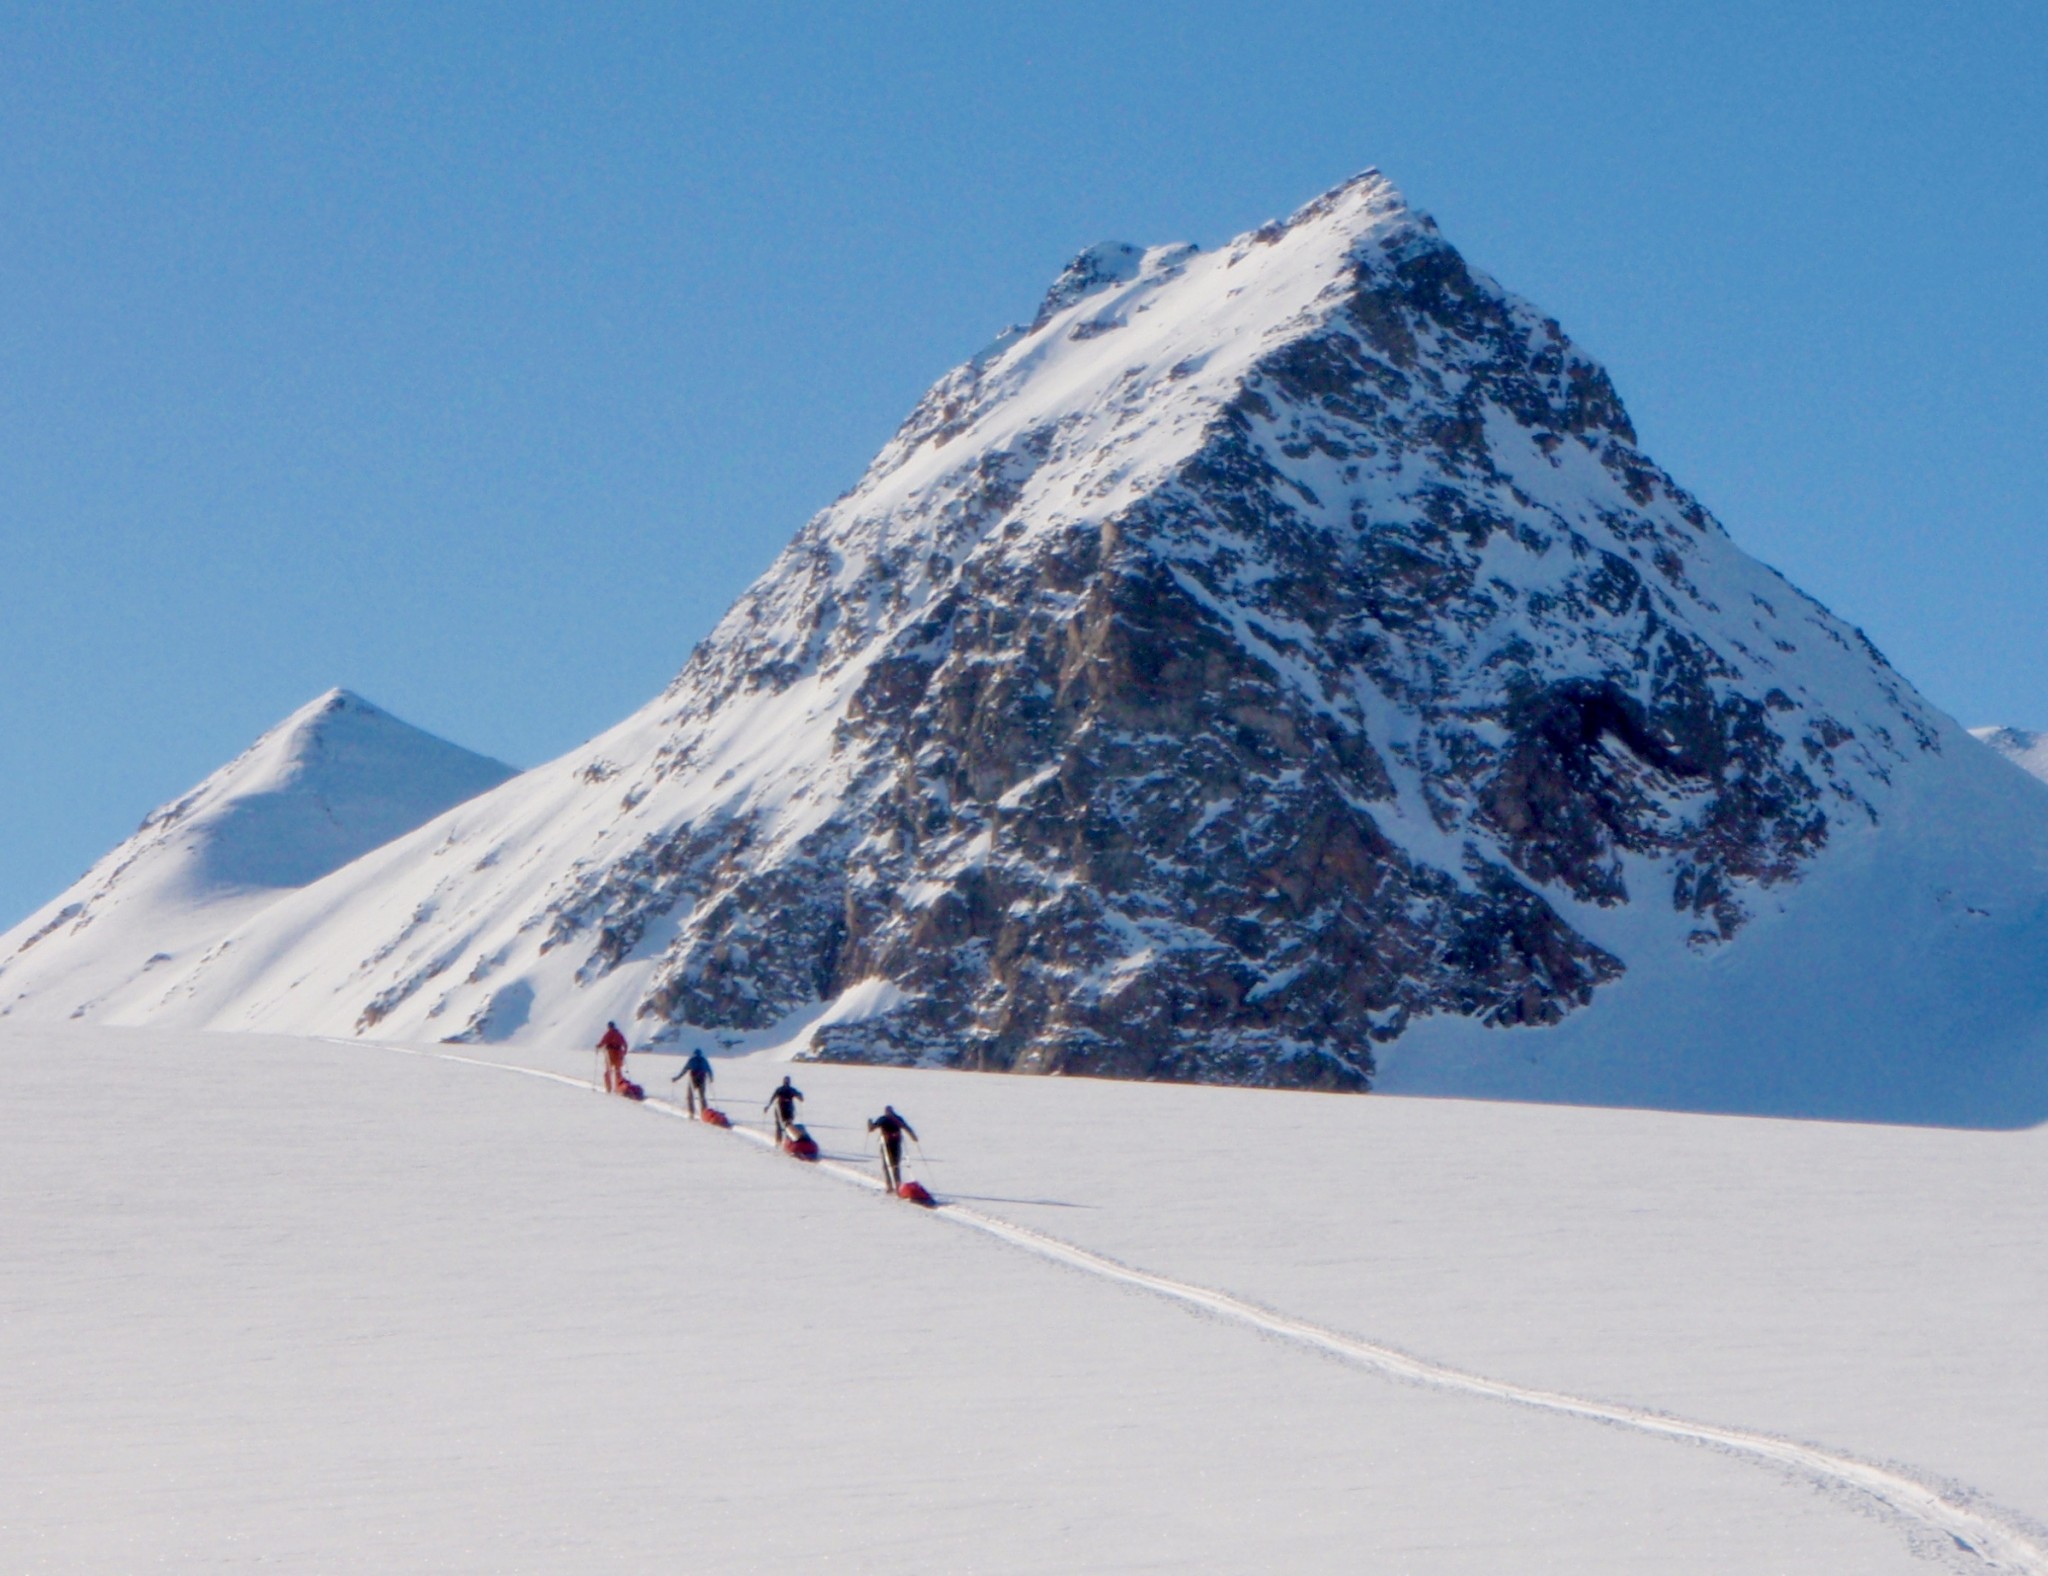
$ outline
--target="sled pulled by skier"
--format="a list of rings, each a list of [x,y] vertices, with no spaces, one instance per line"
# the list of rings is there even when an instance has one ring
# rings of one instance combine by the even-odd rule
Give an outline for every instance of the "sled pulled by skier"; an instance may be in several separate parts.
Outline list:
[[[868,1120],[867,1129],[880,1135],[881,1160],[886,1191],[893,1196],[903,1196],[904,1185],[901,1166],[903,1140],[906,1135],[913,1141],[917,1140],[915,1129],[890,1106],[885,1106],[884,1113]]]
[[[786,1074],[781,1083],[772,1093],[763,1109],[773,1114],[775,1139],[778,1145],[784,1143],[795,1120],[796,1105],[804,1099],[802,1092],[796,1089]]]
[[[716,1078],[711,1065],[701,1048],[695,1048],[682,1069],[670,1082],[685,1081],[685,1097],[688,1114],[695,1118],[708,1108],[708,1085]]]
[[[792,1121],[787,1126],[780,1146],[785,1153],[799,1160],[816,1161],[821,1157],[820,1147],[801,1122]]]

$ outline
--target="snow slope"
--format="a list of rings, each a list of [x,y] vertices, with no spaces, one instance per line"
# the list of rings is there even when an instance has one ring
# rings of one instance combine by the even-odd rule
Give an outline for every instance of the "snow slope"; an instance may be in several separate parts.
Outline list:
[[[2048,781],[2048,734],[2008,727],[1983,727],[1970,729],[1972,735],[2036,778]]]
[[[345,690],[334,689],[303,706],[183,797],[152,812],[133,836],[102,859],[68,890],[0,938],[0,1016],[67,1017],[112,1011],[150,984],[157,971],[189,964],[236,924],[272,904],[282,891],[302,887],[513,775],[511,768],[417,730]]]
[[[573,1087],[582,1058],[526,1056],[566,1083],[371,1046],[67,1027],[0,1033],[0,1185],[12,1201],[0,1270],[0,1558],[13,1570],[262,1564],[268,1569],[1033,1571],[1854,1572],[1994,1569],[1930,1523],[1800,1469],[1385,1376],[888,1203],[746,1142]],[[2003,1569],[2042,1569],[2025,1548],[2048,1503],[2048,1378],[2034,1330],[2048,1279],[2031,1203],[2048,1190],[2048,1133],[1972,1133],[839,1067],[800,1069],[812,1131],[859,1164],[859,1117],[891,1099],[920,1126],[928,1178],[978,1212],[1343,1333],[1497,1379],[1809,1442],[1920,1480],[2011,1536]],[[718,1094],[737,1116],[756,1109],[781,1064],[722,1060]],[[658,1089],[671,1062],[638,1058],[634,1071]]]

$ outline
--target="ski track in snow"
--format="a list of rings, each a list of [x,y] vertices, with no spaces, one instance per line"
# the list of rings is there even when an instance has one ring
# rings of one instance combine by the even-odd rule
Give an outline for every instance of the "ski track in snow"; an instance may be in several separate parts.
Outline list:
[[[1213,1289],[1144,1271],[1031,1228],[944,1201],[928,1214],[976,1230],[1047,1260],[1170,1299],[1396,1379],[1631,1429],[1648,1435],[1715,1448],[1861,1495],[1890,1515],[1933,1530],[1988,1570],[2048,1576],[2048,1550],[2028,1533],[1969,1501],[1964,1491],[1936,1486],[1899,1470],[1879,1466],[1830,1449],[1766,1434],[1517,1384],[1443,1365],[1291,1316]],[[448,1052],[322,1036],[327,1043],[356,1047],[371,1044],[404,1054],[524,1075],[592,1093],[603,1092],[591,1081],[556,1072]],[[806,1163],[845,1182],[880,1193],[878,1180],[830,1158]],[[772,1152],[777,1148],[770,1134],[737,1124],[723,1130]],[[643,1109],[700,1126],[679,1105],[649,1097]]]

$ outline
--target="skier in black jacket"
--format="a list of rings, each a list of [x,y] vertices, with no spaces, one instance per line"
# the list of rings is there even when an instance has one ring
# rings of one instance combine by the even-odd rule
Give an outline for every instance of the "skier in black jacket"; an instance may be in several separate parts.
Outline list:
[[[671,1081],[688,1080],[685,1091],[687,1110],[693,1116],[708,1104],[708,1085],[715,1077],[712,1067],[701,1048],[695,1048],[682,1069]]]
[[[803,1094],[793,1086],[791,1079],[786,1074],[780,1085],[773,1091],[769,1101],[763,1109],[772,1111],[774,1115],[775,1138],[778,1144],[782,1142],[794,1120],[796,1104],[804,1099]]]
[[[901,1189],[901,1159],[903,1138],[907,1134],[914,1141],[918,1138],[913,1127],[889,1106],[885,1105],[884,1113],[867,1121],[867,1129],[881,1134],[881,1156],[886,1190],[893,1195]]]

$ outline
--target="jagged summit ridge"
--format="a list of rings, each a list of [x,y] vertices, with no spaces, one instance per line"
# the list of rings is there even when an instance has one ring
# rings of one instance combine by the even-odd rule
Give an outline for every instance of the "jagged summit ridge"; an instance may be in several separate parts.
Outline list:
[[[705,657],[728,657],[773,679],[789,672],[784,655],[748,638],[749,629],[775,629],[778,646],[792,624],[818,626],[815,598],[829,596],[842,620],[865,575],[881,564],[892,615],[927,595],[930,566],[950,572],[998,505],[1006,524],[1044,532],[1107,517],[1168,482],[1239,396],[1261,360],[1282,344],[1312,339],[1360,286],[1442,241],[1385,177],[1368,170],[1306,205],[1287,221],[1267,224],[1209,255],[1187,245],[1091,248],[1062,274],[1034,326],[1013,332],[933,385],[850,494],[812,520],[701,648],[670,690],[681,694]],[[1602,373],[1588,362],[1579,371],[1629,442],[1634,439]],[[834,625],[830,648],[851,650],[873,632],[863,621]]]
[[[1684,983],[1797,905],[1811,872],[1850,868],[1924,787],[1955,777],[1954,730],[1854,631],[1737,549],[1703,508],[1643,453],[1608,376],[1549,319],[1475,271],[1385,179],[1371,172],[1218,249],[1095,247],[1056,284],[1045,313],[939,380],[849,493],[809,522],[648,708],[587,748],[458,810],[287,901],[164,996],[164,1008],[223,1025],[499,1039],[616,1015],[656,1037],[802,1035],[816,1054],[971,1066],[1360,1087],[1409,1045],[1453,1045],[1479,1083],[1531,1054],[1512,1030],[1580,1022],[1636,979]]]

